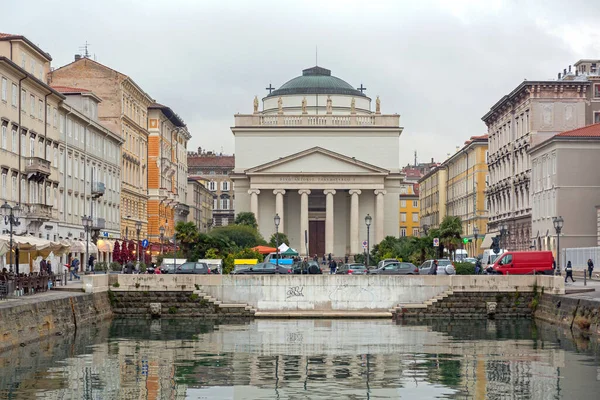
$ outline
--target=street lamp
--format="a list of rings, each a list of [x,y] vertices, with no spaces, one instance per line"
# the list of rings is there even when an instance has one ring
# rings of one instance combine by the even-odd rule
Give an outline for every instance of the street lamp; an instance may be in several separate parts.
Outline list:
[[[10,239],[10,254],[9,259],[10,267],[10,272],[13,272],[13,261],[12,257],[13,237],[13,226],[20,226],[19,218],[20,220],[22,210],[18,203],[12,208],[6,201],[0,208],[5,221],[5,224],[9,224],[10,232],[9,231]],[[16,274],[19,275],[19,264],[17,259],[16,262]]]
[[[430,228],[428,224],[424,224],[423,226],[423,230],[426,237],[428,234],[429,228]]]
[[[137,259],[138,265],[139,267],[140,259],[140,235],[142,227],[142,225],[141,221],[136,221],[135,225],[137,236]]]
[[[160,238],[160,252],[162,256],[163,250],[163,245],[165,230],[164,226],[162,226],[159,228]]]
[[[477,241],[478,239],[479,233],[479,229],[476,225],[473,230],[474,242],[475,244],[474,249],[474,253],[478,253]],[[473,256],[476,256],[476,254],[473,254]]]
[[[89,234],[93,221],[92,217],[89,217],[84,215],[82,218],[82,224],[86,233],[86,252],[85,259],[86,267],[86,271],[89,271]]]
[[[553,223],[557,236],[557,259],[558,259],[556,264],[555,275],[559,275],[560,271],[560,236],[564,223],[562,216],[558,216],[560,217],[553,217]]]
[[[509,232],[508,231],[508,227],[506,223],[504,223],[500,225],[500,234],[502,242],[501,243],[503,250],[506,250],[506,243],[505,236],[507,236]]]
[[[372,218],[368,213],[365,219],[365,223],[367,227],[367,250],[366,263],[366,267],[368,268],[370,264],[370,226],[372,222]]]
[[[279,247],[278,230],[280,223],[281,219],[277,212],[274,218],[274,222],[276,230],[276,265],[278,268],[279,264]]]

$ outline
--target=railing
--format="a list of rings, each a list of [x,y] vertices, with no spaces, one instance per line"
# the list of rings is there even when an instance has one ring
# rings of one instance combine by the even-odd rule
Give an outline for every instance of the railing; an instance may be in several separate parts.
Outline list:
[[[43,158],[37,157],[30,157],[25,159],[25,170],[27,174],[31,173],[35,174],[39,173],[47,175],[50,175],[51,171],[50,167],[51,163]]]
[[[44,204],[37,203],[29,204],[29,214],[27,217],[34,219],[43,219],[47,220],[52,218],[52,206]]]
[[[390,115],[372,114],[374,115],[335,115],[331,114],[317,115],[313,114],[287,115],[283,114],[271,115],[256,114],[244,115],[235,115],[235,127],[256,126],[329,126],[333,127],[346,126],[367,126],[390,127],[399,127],[400,116],[396,114]]]
[[[102,182],[93,182],[91,192],[92,196],[101,196],[105,194],[105,184]]]

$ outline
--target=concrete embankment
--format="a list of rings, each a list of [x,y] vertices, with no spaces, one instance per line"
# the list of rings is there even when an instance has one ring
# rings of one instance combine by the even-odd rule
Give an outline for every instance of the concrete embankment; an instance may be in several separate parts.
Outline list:
[[[107,293],[88,294],[80,293],[51,293],[13,299],[0,303],[0,352],[13,347],[30,343],[51,335],[64,335],[75,330],[80,327],[96,323],[112,317],[112,312]]]
[[[576,332],[587,334],[600,335],[600,301],[596,300],[576,298],[572,297],[549,294],[542,295],[535,313],[535,318],[541,320],[568,328]]]

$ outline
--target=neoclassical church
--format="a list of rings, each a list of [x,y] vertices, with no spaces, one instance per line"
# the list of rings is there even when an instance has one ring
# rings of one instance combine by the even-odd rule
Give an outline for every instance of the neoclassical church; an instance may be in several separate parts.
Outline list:
[[[267,240],[275,231],[275,215],[279,215],[278,231],[286,234],[292,247],[302,254],[331,254],[337,257],[362,253],[367,240],[371,247],[388,235],[397,236],[399,227],[399,197],[402,178],[399,162],[399,140],[402,130],[399,114],[381,114],[379,97],[373,110],[372,99],[365,94],[362,86],[357,89],[343,80],[332,75],[330,70],[316,66],[302,71],[302,75],[290,80],[275,90],[269,88],[270,93],[262,99],[262,111],[258,98],[254,98],[254,110],[252,114],[237,114],[232,131],[235,137],[235,167],[232,176],[236,201],[236,212],[250,211],[255,214],[262,234]],[[367,215],[371,217],[369,228],[366,222]]]

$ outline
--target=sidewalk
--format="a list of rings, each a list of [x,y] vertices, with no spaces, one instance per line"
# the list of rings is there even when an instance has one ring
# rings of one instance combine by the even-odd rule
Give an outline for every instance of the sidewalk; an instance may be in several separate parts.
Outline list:
[[[591,299],[600,300],[600,279],[594,277],[591,281],[588,277],[585,287],[584,284],[584,279],[582,274],[578,276],[574,276],[575,282],[573,282],[569,279],[565,285],[565,289],[567,292],[566,296],[574,298]],[[594,291],[590,291],[578,293],[567,293],[571,290],[590,290],[595,289]]]
[[[5,300],[0,300],[0,309],[9,308],[21,305],[28,304],[34,304],[42,302],[62,299],[72,297],[86,295],[80,290],[77,294],[77,292],[62,291],[50,290],[51,291],[37,293],[32,295],[15,297],[12,297]]]

